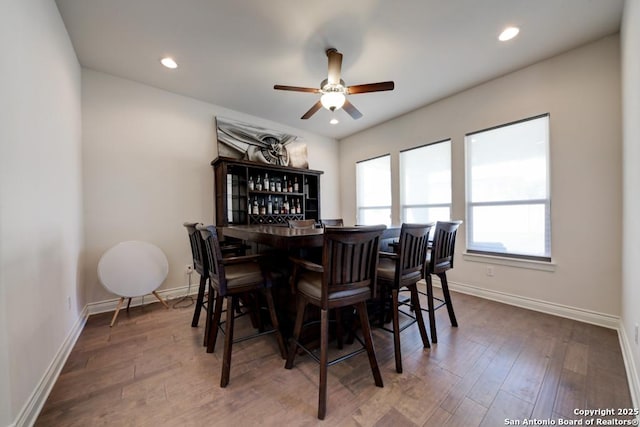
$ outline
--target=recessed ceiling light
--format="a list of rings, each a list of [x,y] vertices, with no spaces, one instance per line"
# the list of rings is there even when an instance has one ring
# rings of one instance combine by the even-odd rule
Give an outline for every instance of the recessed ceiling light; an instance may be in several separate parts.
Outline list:
[[[169,57],[164,57],[166,58],[162,58],[160,62],[164,66],[171,69],[175,69],[179,66],[178,65],[173,58]]]
[[[332,118],[329,123],[333,125],[338,124],[339,122],[336,118]]]
[[[512,39],[518,35],[519,31],[520,31],[518,27],[506,27],[499,36],[498,39],[501,41],[507,41]]]

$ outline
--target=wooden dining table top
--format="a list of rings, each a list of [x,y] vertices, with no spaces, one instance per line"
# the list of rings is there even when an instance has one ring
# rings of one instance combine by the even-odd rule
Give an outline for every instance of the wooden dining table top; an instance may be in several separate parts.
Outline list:
[[[321,247],[323,244],[323,228],[305,229],[296,229],[280,226],[261,224],[259,225],[230,225],[221,229],[223,236],[239,239],[256,243],[268,245],[275,248],[288,250],[309,247]]]
[[[305,229],[296,229],[273,225],[261,224],[259,225],[232,225],[221,228],[222,235],[226,237],[230,237],[247,241],[268,245],[275,248],[288,250],[323,246],[323,236],[324,232],[323,228]],[[400,227],[391,226],[387,228],[383,234],[383,239],[394,238],[399,237]]]

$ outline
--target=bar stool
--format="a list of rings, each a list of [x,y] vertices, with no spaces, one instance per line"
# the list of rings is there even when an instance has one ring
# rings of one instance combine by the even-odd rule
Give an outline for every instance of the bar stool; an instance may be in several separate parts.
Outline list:
[[[434,224],[406,224],[402,224],[397,253],[380,252],[380,259],[377,270],[379,286],[382,290],[380,298],[391,290],[392,298],[391,308],[392,312],[393,326],[392,330],[383,327],[387,332],[393,332],[396,369],[397,373],[402,373],[402,367],[400,337],[400,333],[417,321],[424,348],[430,348],[429,339],[427,335],[420,305],[417,287],[417,282],[423,278],[425,261],[427,253],[429,233]],[[399,302],[399,292],[404,288],[408,289],[411,294],[410,302]],[[400,312],[413,320],[400,328],[399,319]],[[401,306],[410,306],[412,313],[401,310]]]
[[[452,327],[457,327],[458,325],[455,315],[447,280],[446,271],[452,269],[454,264],[455,241],[458,228],[463,221],[452,221],[446,222],[438,221],[436,225],[432,249],[428,255],[425,270],[426,292],[428,307],[429,319],[430,325],[431,339],[433,343],[437,343],[437,336],[435,315],[435,311],[443,306],[446,306]],[[443,299],[434,297],[433,292],[433,288],[431,275],[435,275],[439,277],[441,283],[443,295]],[[434,307],[434,300],[436,300],[440,303]]]
[[[275,334],[282,358],[286,358],[286,351],[283,339],[279,329],[279,325],[271,291],[271,285],[268,275],[258,263],[262,255],[253,255],[223,258],[215,226],[205,226],[199,225],[195,228],[200,232],[205,244],[206,254],[209,267],[209,293],[216,292],[215,307],[208,305],[208,318],[212,319],[207,342],[207,352],[212,353],[215,348],[218,330],[221,326],[221,316],[223,309],[223,300],[227,301],[225,328],[225,339],[222,370],[220,386],[225,387],[229,383],[232,349],[234,343],[267,334]],[[234,323],[236,318],[245,314],[236,312],[239,302],[239,296],[255,292],[260,291],[265,298],[272,325],[272,329],[264,331],[261,327],[257,333],[234,340]]]
[[[285,368],[292,369],[298,346],[305,351],[320,364],[318,419],[324,419],[326,414],[327,388],[327,371],[329,366],[366,351],[376,386],[384,387],[377,361],[365,302],[375,296],[376,270],[380,237],[385,229],[385,225],[364,227],[327,227],[324,234],[322,265],[296,258],[290,258],[293,263],[293,280],[296,286],[297,296],[297,310],[295,323]],[[328,361],[329,310],[355,305],[360,317],[364,342],[358,338],[363,347],[332,361]],[[319,307],[321,312],[320,327],[320,354],[319,358],[303,345],[299,340],[303,325],[305,310],[308,303]]]
[[[205,300],[206,284],[209,278],[209,271],[204,240],[201,235],[196,229],[196,225],[202,225],[201,223],[193,222],[185,222],[183,225],[187,230],[192,254],[194,270],[199,274],[200,278],[198,293],[195,304],[194,313],[192,321],[192,326],[197,328],[202,308],[206,309],[208,304],[214,304],[215,298],[215,294],[209,294]],[[248,247],[241,242],[227,242],[221,245],[221,251],[224,256],[240,256],[245,254],[245,251]],[[203,343],[206,347],[209,333],[210,322],[211,318],[206,318],[205,329]]]
[[[206,288],[206,284],[209,278],[209,269],[207,260],[205,253],[204,241],[195,227],[200,223],[192,222],[186,222],[182,225],[187,229],[192,254],[194,270],[200,275],[200,282],[191,327],[198,327],[200,314],[203,307],[206,309],[206,303],[204,299]],[[208,327],[208,321],[205,327],[204,341],[203,345],[207,345]],[[209,300],[213,299],[211,295]]]

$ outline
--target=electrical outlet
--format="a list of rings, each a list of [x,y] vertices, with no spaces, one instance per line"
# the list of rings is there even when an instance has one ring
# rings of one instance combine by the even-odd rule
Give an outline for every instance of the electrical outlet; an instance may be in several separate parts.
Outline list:
[[[187,264],[185,268],[186,275],[187,274],[192,274],[193,272],[193,266],[191,264]]]
[[[635,325],[635,342],[637,346],[639,342],[639,326],[637,322]]]
[[[493,277],[494,275],[494,267],[492,266],[487,266],[486,269],[486,275],[489,277]]]

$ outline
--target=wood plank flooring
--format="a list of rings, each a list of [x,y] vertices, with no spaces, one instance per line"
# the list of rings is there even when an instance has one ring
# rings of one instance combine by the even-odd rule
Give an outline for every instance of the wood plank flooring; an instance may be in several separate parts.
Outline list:
[[[423,350],[416,324],[401,333],[404,374],[395,373],[392,334],[374,328],[374,340],[385,388],[375,388],[366,353],[329,368],[327,417],[325,421],[317,421],[318,366],[307,355],[298,355],[293,370],[285,370],[272,334],[236,344],[233,352],[230,384],[223,390],[219,386],[223,340],[219,338],[215,353],[207,354],[203,345],[204,311],[198,329],[190,326],[193,307],[166,310],[158,303],[121,312],[116,326],[109,328],[110,312],[90,317],[36,423],[40,426],[237,426],[268,425],[411,426],[507,426],[506,420],[580,420],[574,409],[630,408],[631,401],[616,331],[514,307],[453,292],[453,300],[460,327],[451,328],[445,309],[437,311],[438,343]],[[249,318],[238,321],[236,337],[248,330]]]

